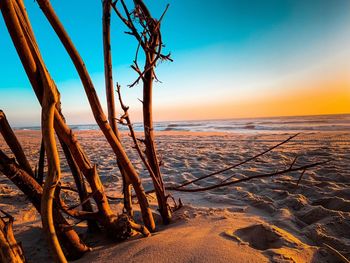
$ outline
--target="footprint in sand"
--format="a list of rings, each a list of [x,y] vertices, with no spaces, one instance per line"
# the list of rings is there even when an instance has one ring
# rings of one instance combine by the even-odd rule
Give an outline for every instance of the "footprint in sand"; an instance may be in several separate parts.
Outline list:
[[[264,224],[258,224],[239,229],[233,233],[225,232],[225,235],[230,237],[238,241],[243,242],[256,249],[261,250],[265,250],[274,248],[291,247],[295,248],[301,245],[303,243],[287,232],[275,226]]]

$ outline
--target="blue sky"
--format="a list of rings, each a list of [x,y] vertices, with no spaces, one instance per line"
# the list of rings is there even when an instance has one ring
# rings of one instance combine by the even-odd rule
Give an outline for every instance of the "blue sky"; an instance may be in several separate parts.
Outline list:
[[[154,99],[155,120],[198,119],[332,113],[350,112],[350,90],[350,0],[234,0],[210,1],[160,0],[147,2],[154,16],[159,17],[168,2],[170,7],[162,25],[163,39],[166,46],[165,51],[171,51],[174,63],[167,62],[159,65],[157,70],[161,83],[156,84]],[[45,62],[61,93],[63,109],[69,123],[94,123],[83,88],[68,56],[35,1],[24,1]],[[52,0],[52,4],[86,64],[103,104],[105,104],[101,18],[102,14],[101,1],[82,1]],[[0,108],[4,110],[13,126],[40,124],[40,108],[21,65],[4,23],[0,18]],[[131,107],[134,120],[141,120],[141,106],[137,98],[142,98],[141,85],[130,89],[126,87],[137,76],[130,68],[137,44],[133,38],[124,34],[125,28],[112,13],[112,43],[114,79],[122,84],[125,100]],[[311,101],[316,106],[310,107]]]

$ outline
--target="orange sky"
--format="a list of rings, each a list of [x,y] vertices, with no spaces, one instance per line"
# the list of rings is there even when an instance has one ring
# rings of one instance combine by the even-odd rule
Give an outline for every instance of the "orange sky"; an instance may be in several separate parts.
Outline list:
[[[251,98],[237,101],[233,99],[225,98],[221,101],[209,102],[205,105],[200,101],[191,105],[176,105],[176,107],[155,107],[155,118],[161,120],[175,119],[179,120],[194,119],[209,119],[222,118],[245,117],[293,116],[304,115],[336,114],[350,113],[350,79],[343,75],[342,79],[315,81],[312,83],[308,83],[305,87],[301,87],[279,91],[275,93],[265,93],[260,95],[252,94]]]

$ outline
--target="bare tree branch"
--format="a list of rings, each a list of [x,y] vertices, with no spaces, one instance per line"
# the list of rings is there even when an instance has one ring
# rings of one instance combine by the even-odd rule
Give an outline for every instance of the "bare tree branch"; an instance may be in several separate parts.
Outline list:
[[[7,120],[5,113],[1,110],[0,111],[0,132],[2,135],[4,139],[14,154],[19,164],[25,169],[27,173],[34,177],[34,174],[32,169],[17,138],[11,128]]]
[[[294,134],[296,135],[291,136],[285,140],[269,148],[264,151],[249,158],[243,161],[233,165],[206,175],[204,175],[200,177],[193,180],[184,182],[178,186],[175,187],[177,188],[181,188],[188,185],[204,179],[230,170],[237,167],[256,159],[261,156],[288,142],[297,136],[298,136],[298,134]],[[232,176],[220,182],[223,183],[233,178],[235,176]]]
[[[290,167],[284,170],[279,171],[272,173],[262,174],[249,177],[240,179],[233,181],[217,184],[206,187],[196,188],[180,188],[176,186],[174,187],[166,187],[167,190],[171,190],[185,192],[197,192],[210,190],[239,183],[252,180],[253,179],[257,179],[262,178],[271,177],[291,172],[303,170],[306,170],[310,168],[328,163],[331,160],[327,160],[327,161],[318,162],[311,164],[293,168]]]

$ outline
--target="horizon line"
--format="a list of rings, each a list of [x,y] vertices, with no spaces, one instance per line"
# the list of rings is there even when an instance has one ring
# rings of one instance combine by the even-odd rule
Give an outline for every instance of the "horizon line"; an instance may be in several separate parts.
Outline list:
[[[297,115],[290,115],[270,116],[250,117],[242,117],[222,118],[201,119],[180,120],[170,120],[154,121],[154,123],[175,122],[182,122],[203,121],[216,121],[233,120],[254,119],[261,119],[278,118],[282,118],[287,117],[285,118],[302,117],[308,117],[327,116],[348,115],[350,115],[350,111],[346,113],[337,113],[321,114],[317,114]],[[41,125],[26,125],[24,126],[13,126],[14,129],[21,128],[28,128],[41,127]],[[73,123],[74,124],[66,124],[69,126],[74,126],[72,125],[79,126],[99,125],[96,123],[77,124]],[[136,123],[141,123],[144,121],[136,121],[138,122],[133,122]]]

